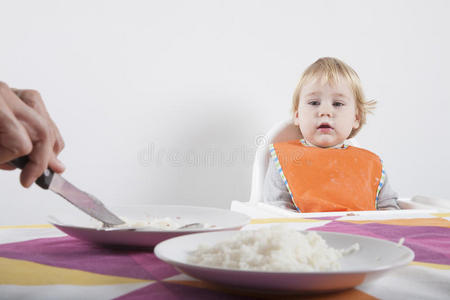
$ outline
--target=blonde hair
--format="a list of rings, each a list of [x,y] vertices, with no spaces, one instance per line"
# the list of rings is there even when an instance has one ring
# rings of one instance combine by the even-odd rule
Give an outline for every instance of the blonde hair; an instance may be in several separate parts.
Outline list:
[[[301,91],[304,85],[314,79],[320,79],[322,83],[329,83],[334,84],[338,83],[341,79],[345,79],[349,83],[354,95],[356,104],[357,114],[359,118],[359,126],[357,129],[353,129],[348,138],[354,137],[366,122],[366,117],[367,113],[371,113],[375,107],[376,101],[373,100],[367,101],[364,96],[361,83],[358,75],[351,67],[339,59],[331,57],[324,57],[319,59],[307,68],[304,72],[294,92],[292,106],[292,112],[294,117],[298,109]]]

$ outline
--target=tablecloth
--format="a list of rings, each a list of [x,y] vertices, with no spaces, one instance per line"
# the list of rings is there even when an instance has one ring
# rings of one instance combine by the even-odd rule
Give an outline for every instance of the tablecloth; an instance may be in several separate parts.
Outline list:
[[[280,223],[284,223],[289,227],[305,230],[328,231],[350,233],[379,238],[397,242],[404,237],[404,244],[415,252],[415,259],[410,265],[390,271],[377,280],[363,284],[353,289],[331,294],[281,296],[232,290],[207,283],[180,273],[171,266],[157,259],[150,249],[128,249],[99,246],[67,236],[48,224],[15,226],[0,226],[0,299],[165,299],[361,299],[450,299],[450,213],[411,213],[409,214],[380,214],[367,216],[356,213],[344,216],[253,219],[243,230],[255,229]]]

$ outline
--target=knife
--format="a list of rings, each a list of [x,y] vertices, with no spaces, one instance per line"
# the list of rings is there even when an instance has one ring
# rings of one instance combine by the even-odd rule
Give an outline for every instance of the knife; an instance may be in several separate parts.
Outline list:
[[[44,189],[48,189],[58,194],[87,214],[103,223],[105,228],[110,226],[124,224],[125,222],[115,215],[115,214],[108,210],[102,202],[93,196],[80,190],[65,179],[60,175],[48,168],[44,172],[35,182],[39,186]],[[23,156],[9,162],[17,168],[23,169],[29,160],[28,156]]]

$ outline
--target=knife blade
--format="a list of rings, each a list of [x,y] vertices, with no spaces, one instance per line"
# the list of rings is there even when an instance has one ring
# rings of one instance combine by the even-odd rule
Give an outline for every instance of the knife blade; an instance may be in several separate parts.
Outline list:
[[[34,182],[43,189],[48,189],[56,193],[90,216],[102,222],[106,228],[111,226],[123,224],[126,223],[113,213],[107,209],[103,203],[95,197],[79,189],[58,174],[54,172],[49,168],[44,171],[44,173]],[[22,156],[9,162],[16,167],[23,169],[30,159],[26,156]]]

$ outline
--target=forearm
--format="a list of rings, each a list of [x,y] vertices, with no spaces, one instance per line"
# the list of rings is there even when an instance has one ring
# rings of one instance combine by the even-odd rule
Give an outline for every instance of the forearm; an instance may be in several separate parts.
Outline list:
[[[391,187],[387,175],[386,175],[384,184],[383,185],[379,193],[378,198],[378,202],[377,209],[380,210],[396,210],[400,209],[400,208],[397,201],[398,197],[398,195]]]
[[[264,183],[263,196],[263,202],[271,205],[290,210],[296,211],[296,209],[292,202],[291,196],[278,171],[275,165],[272,160],[269,163],[269,164]]]

